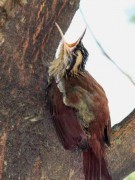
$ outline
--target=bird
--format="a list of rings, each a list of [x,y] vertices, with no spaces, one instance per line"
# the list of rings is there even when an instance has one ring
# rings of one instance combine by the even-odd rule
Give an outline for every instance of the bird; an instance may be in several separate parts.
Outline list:
[[[66,150],[72,150],[76,148],[82,149],[83,157],[83,171],[85,180],[112,180],[106,160],[106,147],[110,146],[111,123],[108,102],[105,92],[101,86],[90,74],[85,68],[86,63],[88,59],[89,54],[87,50],[84,46],[82,40],[86,32],[86,27],[83,33],[76,42],[70,44],[66,42],[64,35],[59,25],[56,22],[55,24],[62,38],[59,52],[58,57],[53,60],[50,64],[48,71],[48,86],[47,95],[49,106],[50,112],[52,119],[54,125],[58,136],[61,143]]]

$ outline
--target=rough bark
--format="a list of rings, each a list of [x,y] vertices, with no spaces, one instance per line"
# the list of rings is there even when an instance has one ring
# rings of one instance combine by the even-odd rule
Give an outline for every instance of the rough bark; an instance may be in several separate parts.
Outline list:
[[[109,165],[112,172],[113,178],[115,180],[121,180],[128,175],[134,171],[135,171],[135,108],[123,121],[116,125],[112,128],[112,135],[111,148],[109,148],[107,153],[108,157]]]
[[[16,17],[10,20],[3,29],[0,38],[0,105],[0,179],[22,179],[69,180],[85,179],[82,172],[82,161],[81,152],[77,149],[72,152],[65,151],[59,142],[49,114],[45,99],[47,82],[47,72],[49,63],[53,60],[58,44],[60,40],[60,36],[54,24],[56,20],[65,32],[79,5],[79,0],[39,0],[30,0],[25,6],[24,8],[19,8],[16,13]],[[113,177],[120,179],[133,170],[133,165],[135,168],[135,145],[134,141],[135,135],[134,129],[135,125],[135,112],[123,123],[118,125],[113,129],[112,142],[112,147],[109,149],[108,154],[109,164],[111,168]]]

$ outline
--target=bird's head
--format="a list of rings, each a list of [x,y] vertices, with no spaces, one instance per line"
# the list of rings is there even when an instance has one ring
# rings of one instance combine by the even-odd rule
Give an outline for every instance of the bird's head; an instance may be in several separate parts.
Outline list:
[[[55,23],[58,30],[59,31],[62,38],[62,42],[60,50],[58,57],[52,64],[50,67],[50,72],[55,72],[50,74],[54,74],[54,76],[59,73],[59,75],[64,76],[64,75],[68,76],[72,76],[77,75],[80,71],[84,71],[85,67],[85,64],[87,60],[88,56],[88,52],[84,46],[83,45],[82,40],[85,34],[86,30],[86,28],[80,38],[75,42],[71,44],[67,43],[65,40],[64,34],[63,33],[61,29],[57,23]]]

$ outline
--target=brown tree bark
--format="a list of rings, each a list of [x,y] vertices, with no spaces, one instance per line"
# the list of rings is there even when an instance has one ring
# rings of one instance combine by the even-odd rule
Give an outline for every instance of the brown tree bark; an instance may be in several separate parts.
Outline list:
[[[16,17],[10,20],[3,29],[0,38],[0,120],[0,178],[5,180],[10,179],[25,179],[36,180],[40,179],[51,180],[79,180],[84,179],[82,167],[82,161],[81,152],[77,149],[72,152],[68,151],[65,151],[59,141],[52,123],[45,97],[46,93],[47,79],[48,75],[47,72],[49,64],[54,58],[56,50],[60,40],[60,36],[54,24],[56,21],[62,28],[64,32],[69,25],[79,5],[79,0],[42,0],[38,1],[30,0],[24,7],[19,9],[16,13]],[[118,125],[113,128],[112,145],[108,152],[108,159],[114,179],[121,179],[134,170],[135,164],[135,141],[134,143],[135,133],[134,129],[135,125],[135,111],[124,122]]]
[[[116,125],[112,128],[112,135],[111,148],[109,148],[107,153],[108,157],[109,164],[113,177],[114,180],[121,180],[128,175],[134,171],[135,171],[135,108],[123,121]]]

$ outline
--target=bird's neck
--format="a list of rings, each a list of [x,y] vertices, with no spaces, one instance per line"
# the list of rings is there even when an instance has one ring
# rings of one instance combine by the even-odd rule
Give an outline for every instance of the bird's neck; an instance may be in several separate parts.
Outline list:
[[[49,70],[48,73],[49,71],[49,76],[52,78],[56,78],[58,75],[61,79],[64,75],[66,70],[65,68],[64,59],[64,48],[62,43],[60,50],[60,54],[59,52],[58,58],[54,59],[51,63],[50,68],[49,66]]]

